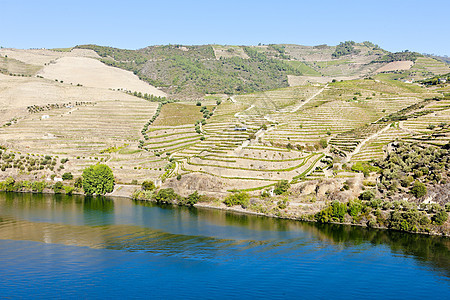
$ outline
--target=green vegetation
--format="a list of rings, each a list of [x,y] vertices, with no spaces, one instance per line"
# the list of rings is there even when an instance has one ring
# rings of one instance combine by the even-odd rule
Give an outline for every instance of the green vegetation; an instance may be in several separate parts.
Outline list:
[[[353,41],[344,41],[346,42],[341,42],[340,44],[336,46],[336,48],[332,55],[333,58],[339,58],[342,56],[359,53],[359,50],[358,50],[353,47],[357,44]]]
[[[404,52],[389,53],[385,55],[380,58],[373,61],[373,62],[378,63],[387,63],[397,61],[416,61],[417,58],[423,56],[420,54],[415,52],[411,52],[407,50],[403,51]]]
[[[138,50],[129,50],[91,45],[83,45],[76,48],[92,49],[102,57],[102,62],[109,65],[132,71],[143,80],[161,88],[170,94],[182,96],[186,95],[195,96],[206,94],[225,93],[230,94],[260,91],[288,86],[286,74],[301,75],[301,71],[278,59],[270,58],[265,54],[258,51],[251,47],[244,47],[244,51],[251,58],[245,59],[238,57],[215,59],[213,50],[211,46],[183,46],[179,45],[153,46]],[[281,47],[273,46],[279,51],[283,51]],[[280,52],[278,56],[282,58],[286,55]]]
[[[390,228],[391,229],[409,232],[420,232],[427,233],[437,229],[437,226],[443,225],[448,220],[448,214],[440,205],[435,205],[435,207],[419,208],[414,204],[406,201],[396,202],[383,201],[379,199],[373,199],[369,201],[354,200],[344,203],[338,201],[334,201],[324,209],[314,215],[316,221],[323,223],[332,222],[340,222],[338,223],[348,222],[365,225],[372,227]]]
[[[450,163],[450,151],[445,146],[441,147],[429,146],[430,147],[421,146],[417,144],[401,142],[393,145],[393,149],[384,160],[377,161],[373,164],[380,168],[380,178],[378,186],[379,190],[387,195],[392,195],[400,189],[408,191],[418,198],[424,196],[427,191],[425,183],[435,184],[446,182],[450,174],[448,167]],[[414,184],[411,188],[411,184],[415,178]]]
[[[237,192],[229,194],[224,200],[223,203],[227,206],[229,207],[237,205],[241,205],[242,208],[247,208],[249,205],[249,196],[246,192],[242,191],[241,192]]]
[[[103,195],[109,193],[113,191],[115,182],[113,173],[111,169],[106,165],[102,164],[98,164],[84,169],[82,176],[83,180],[82,185],[86,195]]]
[[[155,185],[153,181],[149,180],[147,180],[142,182],[142,189],[145,191],[151,191],[155,189]]]
[[[156,195],[152,198],[158,203],[163,204],[174,204],[178,203],[179,200],[180,202],[181,196],[177,195],[172,188],[167,188],[165,189],[160,189]]]
[[[274,192],[276,195],[280,195],[286,192],[287,192],[290,187],[290,183],[286,180],[281,180],[275,184]]]

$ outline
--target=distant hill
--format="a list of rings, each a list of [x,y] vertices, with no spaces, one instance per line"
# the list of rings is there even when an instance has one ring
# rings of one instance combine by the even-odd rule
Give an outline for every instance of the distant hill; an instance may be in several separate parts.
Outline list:
[[[176,45],[152,46],[137,50],[129,50],[93,45],[83,45],[74,47],[94,50],[105,64],[132,71],[143,80],[160,88],[170,95],[179,98],[194,98],[217,93],[236,94],[267,90],[289,86],[288,76],[304,76],[327,77],[339,77],[343,76],[362,77],[373,72],[381,66],[375,61],[390,53],[369,42],[360,43],[346,42],[336,46],[321,45],[317,46],[281,45],[235,46],[212,45],[192,46]]]

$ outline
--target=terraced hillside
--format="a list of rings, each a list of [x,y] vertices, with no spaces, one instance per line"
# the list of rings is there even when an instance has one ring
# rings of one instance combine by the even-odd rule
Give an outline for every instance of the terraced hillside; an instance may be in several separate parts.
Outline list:
[[[412,61],[392,65],[392,58],[405,56],[410,57],[410,53],[390,54],[372,44],[342,44],[336,47],[323,46],[309,47],[292,45],[232,46],[155,46],[136,51],[94,46],[85,46],[65,51],[1,49],[0,100],[0,144],[7,152],[31,161],[30,157],[52,157],[48,161],[69,160],[57,168],[22,166],[8,162],[0,164],[5,169],[0,176],[18,175],[30,178],[44,178],[70,171],[77,177],[85,167],[102,161],[112,167],[118,183],[127,183],[151,180],[164,186],[172,186],[184,193],[199,191],[222,195],[231,190],[257,191],[270,189],[282,180],[294,183],[310,180],[334,179],[341,182],[361,180],[350,166],[357,162],[366,162],[384,157],[392,142],[401,140],[426,145],[444,145],[449,142],[450,105],[448,84],[439,82],[434,85],[424,86],[392,80],[393,76],[422,76],[446,71],[445,67],[431,58],[418,56]],[[305,79],[301,85],[288,86],[287,75],[290,79],[319,78],[315,83]],[[350,80],[330,80],[335,76],[365,78]],[[401,65],[407,66],[401,71],[390,70]],[[166,93],[183,97],[168,99]],[[387,67],[379,75],[374,74],[383,67]]]

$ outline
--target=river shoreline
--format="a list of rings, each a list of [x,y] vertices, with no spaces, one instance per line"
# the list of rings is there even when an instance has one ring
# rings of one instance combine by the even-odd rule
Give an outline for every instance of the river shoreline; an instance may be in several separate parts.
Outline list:
[[[371,227],[363,224],[359,224],[348,222],[319,222],[311,215],[295,216],[268,214],[249,210],[236,205],[236,206],[229,207],[220,202],[214,205],[206,202],[200,202],[191,206],[182,204],[172,204],[170,205],[178,206],[193,207],[203,209],[217,210],[241,214],[266,217],[280,219],[313,223],[319,223],[341,225],[354,226],[372,229],[377,229],[401,232],[405,233],[425,235],[426,236],[437,236],[450,238],[450,233],[443,233],[441,234],[437,232],[418,232],[398,230],[383,226]],[[73,191],[70,195],[62,193],[57,193],[50,189],[46,189],[42,192],[26,191],[0,191],[0,192],[15,193],[44,194],[65,195],[70,196],[74,195],[88,197],[84,193],[77,191]],[[135,199],[130,195],[114,195],[111,193],[104,196],[98,196],[100,197],[104,197],[113,199],[116,198],[128,199],[133,201],[150,202],[158,205],[158,202],[154,200],[144,199]],[[90,196],[93,197],[99,197],[97,196]]]

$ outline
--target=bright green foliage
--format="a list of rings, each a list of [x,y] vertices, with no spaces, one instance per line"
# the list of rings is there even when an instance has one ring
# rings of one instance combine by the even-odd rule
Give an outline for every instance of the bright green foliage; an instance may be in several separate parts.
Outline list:
[[[3,189],[6,191],[13,191],[15,190],[14,186],[15,188],[15,179],[13,177],[9,177],[4,181],[3,185],[4,185]]]
[[[195,191],[195,192],[191,194],[187,197],[183,199],[183,200],[178,203],[181,205],[187,205],[192,206],[199,202],[201,196],[199,195],[197,191]]]
[[[74,191],[74,187],[70,186],[63,186],[64,190],[67,195],[72,195],[73,191]]]
[[[334,202],[330,206],[316,214],[315,217],[317,221],[322,223],[333,222],[343,222],[345,216],[347,212],[347,205],[338,201],[332,201]]]
[[[287,192],[290,187],[290,183],[286,180],[282,180],[278,182],[277,182],[274,189],[274,193],[277,195],[280,195],[286,192]]]
[[[32,190],[33,192],[42,193],[45,188],[47,187],[47,183],[45,182],[33,182],[32,185]]]
[[[419,198],[426,195],[427,191],[426,185],[420,182],[421,181],[416,181],[414,184],[413,188],[411,189],[411,193],[417,198]]]
[[[158,191],[158,193],[154,196],[154,200],[159,203],[162,204],[173,204],[178,202],[181,198],[178,194],[176,194],[172,188],[165,188],[167,189],[162,189]]]
[[[244,208],[248,207],[249,203],[249,196],[246,192],[240,191],[242,192],[234,193],[233,193],[227,196],[224,201],[223,201],[225,205],[229,207],[237,205],[241,205]]]
[[[350,201],[348,204],[348,211],[349,215],[355,218],[360,214],[362,210],[362,206],[361,201],[355,200],[354,201]]]
[[[144,190],[148,190],[150,191],[155,189],[155,185],[153,181],[149,180],[145,181],[143,181],[142,185],[142,189]]]
[[[84,169],[82,176],[83,178],[82,183],[85,194],[90,195],[103,195],[109,193],[113,191],[115,182],[113,173],[111,169],[106,165],[102,164],[98,164]]]

